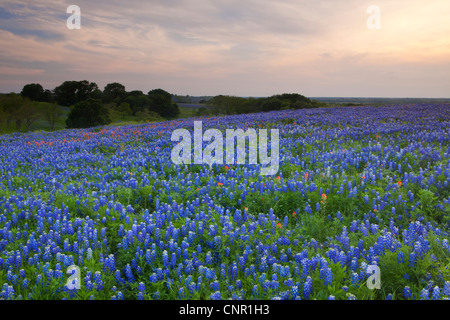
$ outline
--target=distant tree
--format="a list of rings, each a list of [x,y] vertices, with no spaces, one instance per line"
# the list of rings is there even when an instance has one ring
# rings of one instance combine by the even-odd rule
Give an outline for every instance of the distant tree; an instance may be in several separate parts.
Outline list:
[[[136,113],[136,117],[139,122],[145,122],[158,121],[162,119],[160,115],[158,113],[151,111],[147,110],[149,109],[145,109],[141,111],[139,111]]]
[[[109,103],[115,101],[113,102],[119,103],[126,97],[127,93],[125,89],[125,86],[119,83],[115,82],[114,83],[110,83],[106,85],[103,91],[102,101],[105,103]]]
[[[289,100],[291,103],[300,102],[310,103],[311,101],[311,100],[304,96],[297,93],[282,93],[284,94],[273,96],[280,99],[281,100]]]
[[[33,102],[28,98],[24,98],[20,96],[16,95],[10,95],[7,99],[5,106],[6,111],[7,115],[6,114],[7,126],[9,126],[9,121],[14,121],[16,127],[16,131],[21,131],[24,123],[27,130],[30,130],[31,125],[39,118],[40,114],[37,106],[37,102]]]
[[[262,104],[262,111],[266,111],[279,110],[282,108],[283,102],[283,101],[275,97],[271,97],[271,98],[265,100]]]
[[[1,104],[0,105],[0,131],[2,130],[3,124],[6,120],[6,115]]]
[[[191,99],[190,95],[186,95],[184,96],[180,95],[176,95],[172,94],[172,101],[176,102],[177,103],[192,103],[192,99]]]
[[[210,99],[208,103],[212,106],[216,114],[226,114],[226,115],[243,113],[248,107],[248,99],[242,98],[243,97],[229,96],[219,95]]]
[[[313,103],[311,102],[307,103],[309,102],[300,101],[296,101],[290,105],[290,108],[294,109],[298,109],[313,108],[315,107]]]
[[[153,97],[157,97],[165,101],[172,101],[172,95],[166,91],[162,89],[153,89],[148,92],[148,95],[153,98]]]
[[[21,117],[23,122],[24,122],[27,131],[30,131],[31,127],[32,124],[37,120],[38,120],[41,115],[39,108],[38,110],[37,102],[31,102],[29,99],[28,101],[24,101],[24,102],[18,112],[19,113],[19,117]]]
[[[171,102],[170,106],[161,113],[161,116],[168,118],[176,118],[180,113],[180,111],[177,103]]]
[[[150,111],[153,111],[159,114],[163,117],[168,118],[173,118],[177,117],[180,112],[178,105],[172,101],[172,95],[166,91],[162,89],[155,89],[148,92],[148,96],[150,100]]]
[[[262,99],[260,98],[256,98],[250,97],[246,100],[248,100],[246,104],[245,113],[251,113],[260,111],[261,107]]]
[[[230,96],[219,95],[215,96],[209,100],[209,102],[213,108],[215,113],[218,114],[222,113],[225,114],[229,114],[230,108],[231,108],[230,104],[230,100],[227,98]]]
[[[311,100],[304,96],[296,93],[287,94],[289,93],[283,93],[285,94],[277,95],[270,98],[275,98],[287,103],[286,105],[285,103],[284,109],[289,108],[295,109],[312,108],[314,107]]]
[[[318,104],[299,94],[286,94],[276,95],[265,98],[246,98],[231,96],[218,95],[208,100],[207,104],[213,108],[209,110],[214,114],[231,114],[248,113],[266,111],[291,109],[310,108],[318,107]]]
[[[90,98],[98,100],[102,100],[103,94],[103,92],[99,89],[97,88],[92,91],[92,92],[89,96]]]
[[[86,128],[109,124],[111,121],[109,115],[108,109],[104,107],[100,100],[92,99],[87,99],[89,100],[79,102],[75,104],[68,116],[66,120],[66,126],[69,128]]]
[[[137,94],[129,95],[123,102],[128,103],[132,111],[133,115],[137,115],[137,112],[145,110],[145,109],[150,110],[151,106],[151,102],[149,96],[144,94],[141,92],[143,94]]]
[[[205,107],[201,107],[197,109],[196,115],[199,116],[208,116],[209,114],[209,112],[207,108]]]
[[[231,107],[231,114],[239,114],[247,112],[250,112],[250,104],[248,99],[247,98],[237,97],[231,97],[231,103],[230,101]]]
[[[55,97],[57,103],[64,106],[70,106],[82,101],[84,101],[90,98],[101,98],[101,92],[98,88],[96,83],[85,80],[81,81],[65,81],[59,86],[54,89],[54,93]]]
[[[31,101],[27,98],[23,98],[22,96],[15,93],[10,93],[1,97],[1,101],[0,102],[2,106],[3,112],[5,117],[4,120],[6,121],[6,125],[8,128],[13,120],[16,124],[16,129],[20,131],[21,127],[23,118],[20,112],[21,107],[25,100]]]
[[[128,115],[132,115],[133,113],[130,107],[129,103],[123,102],[121,104],[117,106],[117,110],[120,114],[123,118],[124,117]]]
[[[311,103],[312,107],[317,108],[328,107],[328,104],[324,102],[322,102],[315,100],[311,100]]]
[[[44,97],[44,90],[42,86],[38,83],[32,83],[30,84],[26,84],[23,88],[21,92],[21,96],[25,98],[28,98],[32,101],[43,101]]]
[[[55,104],[50,104],[45,105],[43,109],[43,114],[50,125],[51,130],[55,130],[54,129],[56,123],[61,117],[63,113],[60,107]]]
[[[51,91],[47,89],[45,89],[43,94],[43,98],[40,100],[43,102],[53,103],[54,101],[54,99],[52,91]]]
[[[133,96],[141,96],[145,94],[140,90],[132,90],[134,91],[127,92],[126,96],[128,97]]]

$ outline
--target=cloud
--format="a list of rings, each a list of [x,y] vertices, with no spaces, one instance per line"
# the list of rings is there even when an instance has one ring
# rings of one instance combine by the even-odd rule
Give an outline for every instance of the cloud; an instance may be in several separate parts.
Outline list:
[[[0,74],[7,76],[26,76],[31,75],[42,74],[44,70],[40,69],[32,69],[18,68],[6,66],[0,66]]]
[[[0,4],[0,66],[8,67],[9,79],[0,79],[0,91],[20,91],[23,85],[33,80],[51,88],[65,80],[84,79],[97,82],[101,88],[109,82],[122,82],[129,90],[136,89],[147,91],[158,86],[179,94],[208,94],[267,95],[278,92],[295,91],[311,96],[324,95],[380,95],[395,94],[390,88],[400,87],[403,95],[411,88],[410,94],[444,95],[448,81],[450,54],[449,22],[450,4],[437,0],[428,0],[426,6],[420,0],[376,0],[381,10],[381,30],[369,30],[366,25],[368,6],[375,3],[357,0],[314,1],[304,0],[271,1],[263,0],[192,1],[180,0],[137,1],[102,0],[98,1],[77,0],[76,4],[81,8],[81,30],[66,29],[66,8],[73,3],[65,0],[51,1],[47,0],[19,1]],[[419,88],[424,78],[435,86]],[[411,73],[411,68],[419,71]]]

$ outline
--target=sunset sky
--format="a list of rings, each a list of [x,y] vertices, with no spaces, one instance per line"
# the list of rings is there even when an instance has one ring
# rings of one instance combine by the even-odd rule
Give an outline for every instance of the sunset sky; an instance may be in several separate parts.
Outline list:
[[[450,97],[450,0],[334,0],[330,1],[310,0],[267,1],[263,0],[126,0],[51,0],[0,1],[0,92],[19,92],[25,84],[39,82],[45,89],[52,89],[66,80],[87,80],[96,82],[101,90],[107,83],[118,82],[123,83],[128,91],[161,88],[171,93],[185,95],[214,95],[265,96],[286,92],[295,92],[312,97]],[[69,5],[78,5],[81,10],[81,30],[69,30],[65,24],[70,15],[66,10]],[[379,6],[381,14],[381,29],[369,29],[367,8],[372,5]]]

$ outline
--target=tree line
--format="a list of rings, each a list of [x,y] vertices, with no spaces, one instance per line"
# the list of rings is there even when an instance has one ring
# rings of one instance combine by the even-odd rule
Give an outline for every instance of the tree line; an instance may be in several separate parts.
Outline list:
[[[81,81],[66,81],[52,90],[45,89],[38,83],[25,84],[20,94],[13,93],[0,95],[0,131],[5,124],[7,129],[15,125],[16,131],[20,131],[24,128],[29,131],[32,125],[37,121],[43,120],[47,122],[51,130],[55,129],[56,124],[61,125],[62,117],[66,116],[64,124],[66,128],[86,128],[109,124],[113,120],[118,121],[132,118],[141,121],[151,121],[176,118],[180,113],[179,106],[173,101],[183,99],[187,102],[191,102],[191,97],[173,95],[162,89],[154,89],[146,93],[139,90],[126,91],[125,86],[117,82],[109,83],[101,91],[96,83],[83,80]],[[315,108],[325,106],[323,102],[313,101],[298,93],[285,93],[262,98],[243,97],[220,95],[201,101],[202,107],[197,109],[197,116],[238,114],[290,109]]]
[[[107,84],[102,91],[95,82],[90,82],[86,80],[80,81],[66,81],[52,90],[44,89],[40,83],[25,84],[20,94],[12,93],[0,96],[0,126],[4,122],[8,128],[11,122],[16,123],[16,130],[20,131],[24,124],[28,130],[35,121],[43,117],[47,120],[52,130],[60,119],[63,113],[59,106],[69,107],[70,111],[65,122],[67,128],[84,128],[109,124],[112,117],[117,118],[129,116],[133,116],[143,121],[149,121],[164,118],[168,119],[177,117],[180,112],[177,104],[172,101],[172,95],[166,91],[159,89],[150,90],[147,94],[139,90],[127,92],[124,85],[116,82]]]
[[[199,116],[206,115],[218,115],[222,114],[226,115],[272,111],[281,110],[293,109],[316,108],[326,106],[326,104],[318,101],[312,100],[298,93],[284,93],[271,96],[270,97],[256,98],[251,97],[247,98],[242,97],[221,95],[215,96],[207,101],[204,107],[199,108],[198,113]]]

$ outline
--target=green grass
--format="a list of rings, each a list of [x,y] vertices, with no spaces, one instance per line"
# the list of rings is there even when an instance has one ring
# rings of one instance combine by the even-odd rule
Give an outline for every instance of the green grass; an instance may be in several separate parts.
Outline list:
[[[180,113],[178,117],[179,118],[186,118],[195,117],[196,115],[197,110],[196,108],[186,107],[179,106]]]

